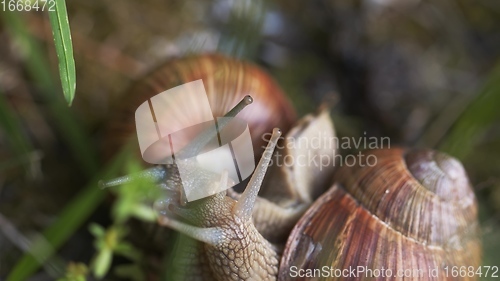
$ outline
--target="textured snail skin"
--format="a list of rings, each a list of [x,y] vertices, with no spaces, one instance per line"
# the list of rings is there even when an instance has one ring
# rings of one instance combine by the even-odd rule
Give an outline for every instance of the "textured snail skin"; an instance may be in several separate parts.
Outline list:
[[[206,54],[171,60],[146,75],[135,84],[131,88],[124,98],[123,104],[116,111],[106,131],[104,150],[105,155],[115,155],[116,151],[125,143],[128,137],[135,136],[135,126],[134,113],[138,106],[152,97],[164,91],[186,83],[202,79],[208,98],[214,116],[222,116],[235,106],[240,100],[249,94],[253,99],[253,104],[237,115],[248,122],[253,143],[255,155],[260,155],[265,145],[263,134],[271,132],[273,128],[278,127],[285,131],[295,122],[296,116],[295,111],[279,87],[268,74],[253,64],[216,54]],[[191,107],[178,110],[196,113],[198,104],[194,101]]]
[[[289,237],[280,265],[279,280],[290,280],[290,269],[318,269],[325,265],[335,269],[347,269],[360,266],[372,269],[391,269],[393,280],[404,280],[397,275],[397,270],[420,270],[422,275],[406,277],[405,280],[455,280],[451,275],[445,276],[444,267],[463,266],[477,268],[480,263],[481,247],[477,234],[477,207],[475,198],[462,165],[456,160],[442,153],[428,150],[406,151],[402,149],[385,149],[367,152],[378,159],[376,166],[371,167],[364,162],[352,167],[343,166],[335,174],[335,183],[329,191],[319,198],[299,221]],[[361,275],[350,278],[358,280],[387,280],[388,277]],[[433,279],[429,274],[431,269],[436,269],[440,276]],[[475,278],[466,277],[459,280],[475,280]],[[330,280],[344,279],[331,277],[325,279]],[[307,280],[324,280],[318,277]],[[299,278],[294,280],[306,280]]]

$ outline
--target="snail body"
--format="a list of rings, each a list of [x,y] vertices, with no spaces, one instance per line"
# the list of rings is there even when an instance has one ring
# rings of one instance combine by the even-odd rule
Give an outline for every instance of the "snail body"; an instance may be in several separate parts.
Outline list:
[[[340,269],[360,266],[371,270],[390,269],[394,280],[430,279],[435,280],[448,280],[442,273],[443,266],[478,266],[480,262],[480,243],[477,237],[477,204],[465,171],[458,161],[442,153],[426,150],[383,149],[367,152],[378,159],[374,167],[361,162],[351,167],[345,166],[334,172],[334,165],[278,165],[270,160],[282,132],[275,129],[245,190],[240,194],[231,189],[187,204],[182,201],[179,185],[169,186],[176,172],[175,167],[165,166],[157,179],[168,191],[166,197],[158,200],[159,224],[178,231],[199,242],[186,251],[182,272],[175,280],[328,280],[343,279],[332,276],[307,276],[294,273],[300,270],[316,270],[324,267]],[[218,114],[226,114],[244,95],[251,94],[256,103],[243,110],[239,116],[248,121],[255,146],[261,145],[264,133],[270,132],[273,127],[289,128],[295,116],[293,110],[272,80],[254,66],[217,55],[211,55],[178,60],[158,69],[135,89],[148,89],[132,107],[175,84],[204,79],[211,106],[226,104]],[[318,132],[326,133],[326,139],[336,136],[328,109],[322,109],[299,120],[284,137],[285,143],[316,137]],[[316,147],[284,146],[279,152],[294,159],[304,155],[334,155],[336,149],[320,142]],[[423,269],[422,276],[396,277],[397,270]],[[354,279],[384,280],[387,278],[366,276],[350,276]],[[223,186],[227,184],[227,174],[223,173],[215,183]],[[428,271],[436,268],[441,272],[437,277],[430,276]],[[165,181],[165,174],[170,174],[169,181]],[[126,128],[114,125],[117,130]]]

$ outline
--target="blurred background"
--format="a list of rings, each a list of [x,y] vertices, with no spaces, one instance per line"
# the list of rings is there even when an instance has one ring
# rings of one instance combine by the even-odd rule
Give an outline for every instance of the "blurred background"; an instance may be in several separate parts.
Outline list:
[[[466,167],[480,202],[480,217],[484,251],[484,265],[500,265],[500,2],[496,0],[362,0],[344,1],[322,0],[305,1],[263,0],[177,0],[109,1],[88,0],[67,2],[77,72],[77,91],[73,105],[69,108],[63,99],[51,29],[46,12],[0,12],[0,176],[0,280],[53,280],[61,277],[71,281],[69,272],[80,278],[88,271],[108,279],[161,280],[165,274],[165,255],[171,246],[162,247],[172,234],[150,223],[143,223],[153,219],[142,198],[151,197],[154,190],[139,190],[133,186],[110,190],[99,190],[97,180],[140,170],[137,164],[120,165],[127,156],[117,156],[119,160],[105,162],[101,145],[106,125],[130,84],[148,71],[171,58],[200,53],[217,52],[259,64],[279,83],[301,116],[314,110],[325,100],[338,100],[332,113],[339,136],[360,136],[391,137],[391,145],[427,147],[443,150],[460,159]]]

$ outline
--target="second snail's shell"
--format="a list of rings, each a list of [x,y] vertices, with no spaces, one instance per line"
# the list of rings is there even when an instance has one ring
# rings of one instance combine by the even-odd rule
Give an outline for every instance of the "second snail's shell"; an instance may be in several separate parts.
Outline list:
[[[270,76],[258,67],[250,63],[216,54],[198,55],[169,61],[139,80],[130,90],[124,98],[122,108],[118,109],[119,114],[110,122],[109,134],[106,138],[106,154],[113,155],[120,146],[125,142],[126,138],[135,134],[134,117],[134,111],[143,103],[152,97],[164,91],[186,83],[202,79],[214,117],[219,117],[225,114],[247,95],[253,96],[253,104],[239,113],[238,117],[248,122],[256,156],[260,155],[265,145],[263,134],[271,132],[273,127],[278,127],[285,131],[294,123],[296,117],[293,108],[278,85],[274,82]],[[197,102],[193,100],[190,107],[176,110],[195,112],[199,110]],[[179,120],[172,120],[168,122],[182,121],[183,116],[179,116]]]
[[[334,186],[316,201],[296,225],[289,238],[282,258],[279,279],[289,281],[291,270],[306,269],[322,269],[323,265],[333,270],[341,270],[362,267],[373,270],[390,269],[394,280],[403,280],[402,276],[395,278],[399,270],[409,270],[405,280],[449,280],[444,276],[447,265],[450,279],[452,267],[478,267],[480,259],[480,243],[477,239],[476,226],[477,208],[475,198],[462,165],[456,160],[442,153],[426,150],[383,149],[369,152],[377,162],[372,168],[367,161],[351,167],[343,166],[336,173]],[[386,280],[388,276],[364,275],[360,274],[349,279]],[[336,280],[346,276],[330,276],[325,279],[326,273],[306,280]],[[432,270],[439,273],[439,278],[429,278]]]

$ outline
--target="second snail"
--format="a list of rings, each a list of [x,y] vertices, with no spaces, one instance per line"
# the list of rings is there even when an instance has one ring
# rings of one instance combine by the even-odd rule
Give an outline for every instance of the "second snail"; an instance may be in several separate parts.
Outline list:
[[[239,193],[231,188],[209,197],[187,203],[183,201],[177,166],[173,165],[160,165],[156,167],[155,181],[166,189],[164,197],[157,200],[158,223],[181,233],[196,241],[191,246],[176,253],[177,264],[173,280],[466,280],[476,280],[475,276],[456,278],[445,274],[445,267],[478,267],[481,262],[481,245],[478,237],[477,202],[466,172],[459,161],[443,153],[431,150],[395,148],[364,151],[362,155],[376,157],[374,166],[362,161],[348,166],[301,165],[296,161],[289,165],[271,160],[276,153],[289,159],[325,155],[334,156],[337,152],[335,147],[325,142],[315,146],[301,145],[321,133],[326,140],[335,138],[335,132],[329,109],[323,108],[296,121],[294,111],[279,87],[268,74],[255,65],[220,55],[201,55],[168,62],[139,81],[130,91],[127,97],[138,102],[124,106],[110,126],[111,136],[129,136],[134,134],[134,128],[124,121],[132,119],[130,109],[158,93],[187,82],[202,79],[215,114],[222,117],[246,95],[252,96],[254,103],[243,109],[238,116],[248,122],[259,162],[244,191]],[[214,184],[228,185],[227,175],[221,175]],[[116,137],[107,141],[117,148],[121,139]],[[263,145],[263,139],[269,140],[263,154],[259,148]],[[363,270],[352,275],[352,268]],[[279,150],[275,148],[280,139]]]

